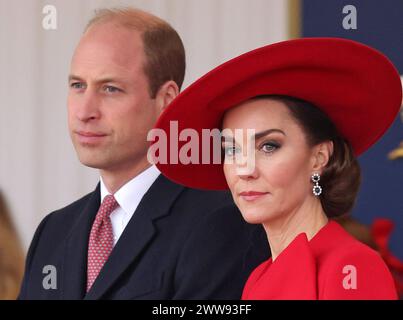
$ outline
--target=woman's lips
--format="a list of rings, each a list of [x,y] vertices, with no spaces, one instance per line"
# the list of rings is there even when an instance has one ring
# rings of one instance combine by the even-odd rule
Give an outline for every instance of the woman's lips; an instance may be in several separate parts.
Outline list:
[[[239,193],[240,197],[243,199],[247,201],[253,201],[259,199],[268,194],[268,192],[249,191],[248,191],[247,192],[243,192]]]
[[[80,143],[87,144],[96,144],[106,137],[106,134],[100,133],[89,132],[81,131],[77,131],[76,134]]]

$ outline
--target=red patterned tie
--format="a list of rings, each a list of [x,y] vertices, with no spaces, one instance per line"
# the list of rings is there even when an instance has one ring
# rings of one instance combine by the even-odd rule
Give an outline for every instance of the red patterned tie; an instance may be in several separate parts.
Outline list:
[[[112,195],[107,195],[104,199],[97,214],[90,233],[88,249],[87,278],[87,292],[89,291],[103,266],[107,260],[113,248],[114,240],[112,226],[110,218],[110,214],[118,207],[118,204]]]

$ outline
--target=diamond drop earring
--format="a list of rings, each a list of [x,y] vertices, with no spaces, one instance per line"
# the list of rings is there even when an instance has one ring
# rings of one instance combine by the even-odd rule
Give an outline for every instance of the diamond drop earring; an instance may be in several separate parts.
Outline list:
[[[312,191],[315,196],[319,196],[322,192],[322,187],[319,185],[320,177],[319,173],[314,173],[311,177],[311,179],[314,184]]]

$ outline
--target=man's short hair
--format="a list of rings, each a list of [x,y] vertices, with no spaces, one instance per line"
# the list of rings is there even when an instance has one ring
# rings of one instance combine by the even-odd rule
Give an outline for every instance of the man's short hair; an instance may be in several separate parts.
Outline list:
[[[155,97],[160,87],[167,81],[172,80],[181,88],[184,79],[186,62],[185,61],[185,50],[181,39],[177,32],[165,21],[151,14],[141,10],[133,8],[110,8],[96,10],[95,16],[88,23],[85,30],[86,31],[91,27],[98,24],[111,22],[117,25],[140,32],[143,42],[146,61],[144,67],[144,71],[148,79],[151,99]]]

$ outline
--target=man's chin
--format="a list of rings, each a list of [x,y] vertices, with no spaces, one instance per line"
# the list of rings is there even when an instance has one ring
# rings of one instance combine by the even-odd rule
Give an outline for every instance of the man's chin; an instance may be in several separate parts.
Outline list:
[[[106,161],[101,160],[103,159],[98,158],[88,157],[78,156],[80,162],[85,166],[96,169],[103,169],[108,166]]]
[[[95,163],[90,163],[92,162],[88,163],[86,162],[81,162],[84,166],[95,169],[102,169],[102,168],[99,164]]]

